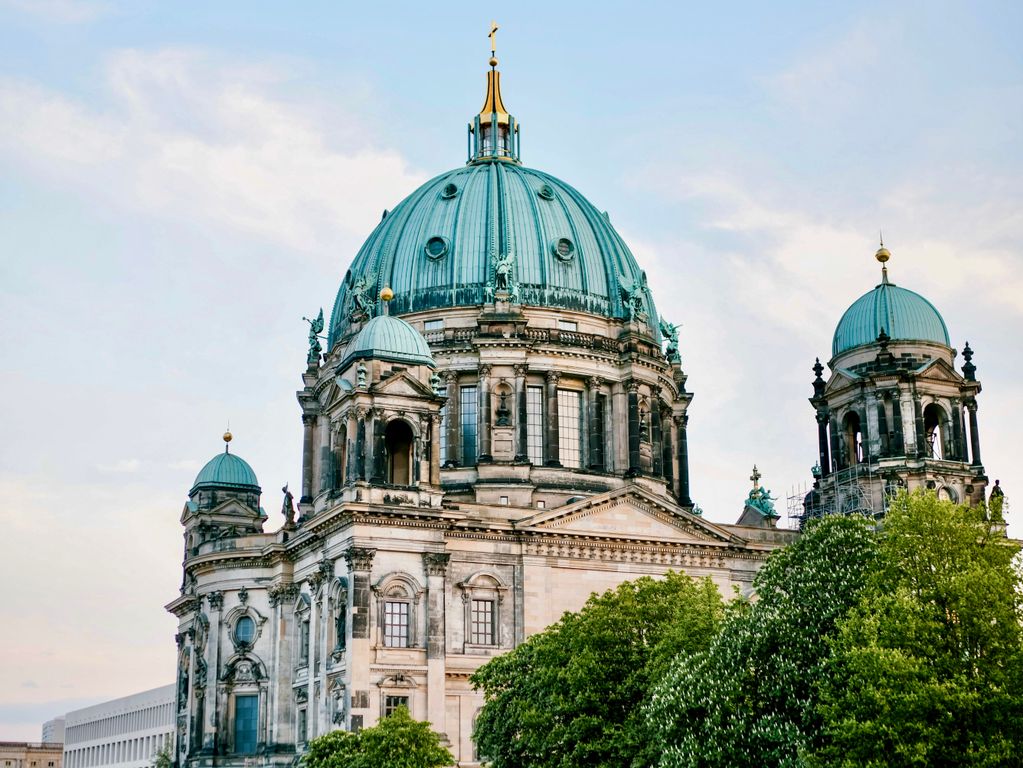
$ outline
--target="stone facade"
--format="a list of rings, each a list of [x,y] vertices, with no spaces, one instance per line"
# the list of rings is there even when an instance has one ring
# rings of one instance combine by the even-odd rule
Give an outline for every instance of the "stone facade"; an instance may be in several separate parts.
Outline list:
[[[58,742],[44,742],[40,743],[22,742],[0,742],[0,768],[62,768],[62,745]]]

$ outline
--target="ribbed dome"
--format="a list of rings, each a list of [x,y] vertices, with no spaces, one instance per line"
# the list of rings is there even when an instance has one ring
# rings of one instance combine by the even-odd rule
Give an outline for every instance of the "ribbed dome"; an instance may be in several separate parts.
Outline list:
[[[835,331],[833,339],[833,356],[862,345],[874,343],[882,328],[893,341],[928,341],[950,346],[950,340],[945,323],[938,311],[928,300],[913,291],[902,288],[885,280],[853,303],[843,315]]]
[[[256,475],[248,463],[236,455],[225,452],[216,456],[207,463],[198,474],[189,495],[202,488],[221,488],[245,490],[252,490],[259,494],[260,489]]]
[[[495,262],[507,254],[514,256],[513,277],[522,304],[578,310],[615,318],[629,316],[622,290],[645,285],[645,277],[625,243],[604,215],[572,187],[547,174],[511,162],[479,161],[439,176],[421,186],[384,217],[358,253],[339,290],[330,321],[329,346],[333,347],[346,333],[356,290],[372,304],[385,285],[395,292],[389,311],[399,314],[446,307],[480,305],[496,282]],[[659,338],[656,311],[648,291],[643,291],[642,301],[653,337]]]
[[[345,350],[339,367],[343,368],[354,360],[371,358],[414,365],[427,365],[432,368],[436,367],[427,342],[419,332],[404,320],[393,316],[381,315],[371,319],[351,341]]]

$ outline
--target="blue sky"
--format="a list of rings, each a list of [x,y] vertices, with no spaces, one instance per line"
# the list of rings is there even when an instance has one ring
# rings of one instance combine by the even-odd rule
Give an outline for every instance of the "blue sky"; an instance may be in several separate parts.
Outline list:
[[[299,478],[301,427],[294,395],[304,363],[306,328],[300,317],[330,306],[349,261],[381,215],[426,178],[464,162],[466,121],[482,102],[489,16],[475,4],[394,4],[384,10],[325,3],[0,0],[0,412],[4,539],[0,576],[9,588],[0,610],[0,738],[37,738],[41,720],[74,707],[172,681],[174,620],[161,609],[180,584],[180,509],[195,473],[220,447],[219,435],[230,419],[237,452],[253,463],[275,511],[279,486]],[[658,308],[677,324],[693,401],[690,439],[694,496],[713,521],[737,517],[754,461],[781,502],[815,461],[815,423],[808,402],[814,356],[828,357],[833,327],[847,305],[877,282],[876,231],[884,228],[892,279],[929,297],[943,313],[957,349],[970,340],[984,389],[979,405],[985,464],[1012,497],[1023,485],[1016,417],[1023,402],[1019,335],[1023,325],[1023,152],[1023,7],[1016,3],[520,4],[496,17],[505,102],[522,123],[524,162],[562,177],[607,211],[650,275]]]

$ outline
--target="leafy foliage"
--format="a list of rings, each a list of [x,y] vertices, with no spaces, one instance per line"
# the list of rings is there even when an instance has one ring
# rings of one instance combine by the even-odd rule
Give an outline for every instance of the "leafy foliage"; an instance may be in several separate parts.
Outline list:
[[[1011,562],[1019,550],[984,519],[983,510],[940,501],[932,494],[902,495],[895,499],[886,518],[880,546],[881,565],[833,641],[834,657],[821,683],[825,744],[816,756],[818,764],[841,766],[996,766],[1020,764],[1019,747],[1023,734],[1023,643],[1019,575]]]
[[[799,766],[801,754],[815,746],[821,727],[816,685],[830,654],[827,638],[834,633],[838,621],[851,609],[877,563],[877,536],[868,521],[859,517],[835,517],[810,522],[801,538],[788,548],[772,553],[754,581],[756,601],[732,603],[723,628],[706,652],[677,657],[654,691],[646,711],[661,754],[661,768],[681,768],[685,766]]]
[[[561,620],[507,654],[491,660],[474,674],[470,682],[485,693],[486,702],[478,717],[475,736],[479,751],[493,768],[567,768],[649,766],[657,762],[641,703],[678,654],[690,654],[706,648],[723,618],[723,600],[710,580],[695,581],[684,574],[670,573],[663,579],[641,578],[590,599],[578,613],[566,613]]]
[[[173,761],[170,745],[166,744],[153,755],[153,768],[171,768]]]
[[[303,768],[438,768],[454,764],[454,759],[450,752],[440,744],[439,737],[429,729],[429,723],[413,720],[405,707],[399,707],[393,714],[381,720],[378,725],[355,733],[340,731],[330,732],[311,741],[302,761]]]

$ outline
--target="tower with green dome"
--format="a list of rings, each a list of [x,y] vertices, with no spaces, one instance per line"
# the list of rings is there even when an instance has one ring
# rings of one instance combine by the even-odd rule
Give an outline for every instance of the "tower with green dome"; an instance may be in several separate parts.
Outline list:
[[[887,264],[892,255],[882,244],[875,256],[882,266],[881,282],[851,304],[841,317],[833,335],[830,377],[825,381],[819,359],[814,366],[813,405],[818,426],[818,465],[815,469],[815,487],[805,500],[805,515],[855,511],[883,514],[889,494],[898,489],[930,489],[956,502],[983,503],[987,480],[981,459],[976,397],[981,390],[968,342],[963,349],[961,370],[955,369],[956,356],[945,321],[933,304],[921,295],[890,281]]]

